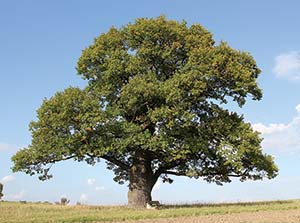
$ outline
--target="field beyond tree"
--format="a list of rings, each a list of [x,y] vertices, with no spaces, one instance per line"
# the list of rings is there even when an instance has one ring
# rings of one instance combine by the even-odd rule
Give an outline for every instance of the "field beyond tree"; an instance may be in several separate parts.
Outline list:
[[[85,205],[65,206],[51,204],[37,203],[4,202],[0,202],[0,223],[30,223],[57,222],[94,222],[159,222],[202,222],[206,223],[215,222],[289,222],[300,222],[300,200],[290,200],[288,201],[256,202],[252,203],[206,204],[180,205],[165,205],[159,210],[134,209],[124,206],[91,206]]]

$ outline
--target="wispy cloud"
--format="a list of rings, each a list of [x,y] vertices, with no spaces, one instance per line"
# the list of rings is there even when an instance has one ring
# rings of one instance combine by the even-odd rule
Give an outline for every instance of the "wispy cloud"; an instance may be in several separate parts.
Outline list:
[[[23,199],[26,195],[26,191],[25,190],[21,190],[20,192],[11,196],[12,199],[14,200],[18,200]]]
[[[88,198],[87,194],[83,193],[80,195],[79,201],[82,202],[87,202]]]
[[[298,51],[295,51],[291,52],[278,55],[275,59],[275,65],[273,69],[273,72],[277,75],[275,76],[279,77],[291,80],[300,80],[300,52]]]
[[[300,114],[300,104],[298,104],[295,109],[296,109],[297,113]]]
[[[59,197],[62,198],[68,198],[67,194],[65,193],[64,193]]]
[[[96,186],[95,189],[95,191],[104,191],[105,189],[105,187],[103,186]]]
[[[261,123],[257,123],[252,125],[252,127],[257,131],[263,134],[270,134],[282,132],[289,128],[289,124],[273,124],[265,125]]]
[[[261,132],[264,139],[263,142],[263,147],[267,149],[274,150],[280,152],[286,152],[290,153],[299,152],[300,154],[300,104],[295,107],[297,114],[289,123],[285,124],[282,123],[265,125],[261,123],[253,124],[252,126],[254,130]]]
[[[106,188],[105,187],[100,185],[100,186],[96,184],[96,179],[92,178],[91,178],[87,180],[87,183],[91,189],[97,192],[101,192],[106,191]]]
[[[96,180],[93,178],[87,180],[87,184],[90,186],[93,186],[95,184]]]
[[[15,177],[12,175],[6,175],[8,176],[4,176],[1,180],[1,183],[6,184],[7,183],[15,180]]]

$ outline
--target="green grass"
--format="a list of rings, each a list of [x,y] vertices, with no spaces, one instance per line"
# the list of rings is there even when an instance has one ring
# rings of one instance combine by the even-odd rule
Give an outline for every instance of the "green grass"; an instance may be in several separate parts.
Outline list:
[[[298,209],[300,212],[300,200],[291,200],[289,201],[279,201],[265,202],[243,203],[219,204],[204,204],[182,205],[167,205],[162,208],[163,209],[157,210],[132,209],[125,206],[115,206],[111,207],[107,206],[64,206],[47,204],[8,202],[0,202],[0,223],[27,223],[62,222],[71,222],[75,223],[82,222],[97,222],[118,221],[161,218],[171,218],[183,216],[195,216],[221,214],[248,212],[254,212],[268,210],[268,211],[291,210]]]

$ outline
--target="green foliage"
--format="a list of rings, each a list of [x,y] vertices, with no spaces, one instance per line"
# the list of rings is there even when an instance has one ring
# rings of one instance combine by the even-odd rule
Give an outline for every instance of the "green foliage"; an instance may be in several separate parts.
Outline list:
[[[170,175],[185,176],[204,179],[219,184],[230,181],[230,177],[238,177],[242,180],[251,179],[256,180],[265,177],[272,178],[277,175],[278,170],[271,156],[262,153],[261,140],[258,132],[253,131],[250,124],[245,122],[242,116],[225,109],[223,105],[229,102],[235,102],[242,107],[247,99],[260,100],[263,93],[256,83],[260,71],[251,55],[231,48],[225,43],[215,44],[211,33],[198,24],[189,26],[184,22],[169,21],[163,16],[154,19],[140,19],[119,29],[113,28],[96,38],[93,44],[84,50],[78,62],[77,71],[89,83],[85,89],[69,88],[44,101],[38,111],[38,118],[29,125],[32,136],[32,144],[13,155],[14,171],[23,171],[29,174],[40,174],[40,179],[45,180],[52,176],[48,172],[52,164],[62,160],[73,159],[93,164],[101,159],[107,160],[108,168],[114,171],[116,182],[123,183],[129,179],[128,170],[132,167],[138,151],[143,151],[151,163],[154,178],[160,176],[167,182],[171,182]]]

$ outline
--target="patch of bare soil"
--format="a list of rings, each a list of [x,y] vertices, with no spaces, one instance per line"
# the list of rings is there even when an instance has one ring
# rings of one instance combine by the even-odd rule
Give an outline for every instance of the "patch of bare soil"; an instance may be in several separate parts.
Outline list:
[[[151,222],[160,223],[300,223],[300,210],[288,210],[286,211],[261,211],[249,213],[250,212],[243,213],[239,213],[219,215],[215,214],[216,215],[212,215],[193,217],[183,217],[163,219],[153,219],[133,221],[124,221],[130,223],[153,223]]]

